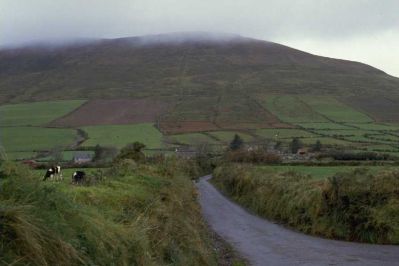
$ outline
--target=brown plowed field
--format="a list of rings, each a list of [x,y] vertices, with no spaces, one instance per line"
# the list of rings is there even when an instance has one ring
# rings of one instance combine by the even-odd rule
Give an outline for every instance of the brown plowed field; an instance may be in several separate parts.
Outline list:
[[[170,101],[145,98],[143,99],[123,99],[101,100],[90,100],[77,109],[65,116],[51,122],[51,126],[71,127],[75,127],[93,125],[131,124],[149,122],[155,122],[158,116],[164,114],[173,105]]]

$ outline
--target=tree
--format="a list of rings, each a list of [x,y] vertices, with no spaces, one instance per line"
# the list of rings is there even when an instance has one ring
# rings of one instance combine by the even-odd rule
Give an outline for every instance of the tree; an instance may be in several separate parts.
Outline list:
[[[279,150],[281,148],[282,144],[282,142],[281,141],[277,141],[274,146],[275,151],[276,150]]]
[[[296,138],[293,138],[290,144],[290,148],[292,153],[294,154],[298,152],[298,150],[302,148],[303,146],[303,145],[299,138],[295,137]]]
[[[94,154],[93,161],[96,162],[103,162],[111,160],[115,158],[118,153],[118,150],[114,147],[106,147],[98,145],[96,145],[94,149]]]
[[[313,147],[313,151],[317,152],[321,151],[322,147],[322,145],[320,141],[321,140],[317,140]]]
[[[213,159],[214,152],[211,146],[206,142],[202,142],[197,144],[196,143],[195,148],[196,154],[194,159],[201,172],[201,174],[207,174],[213,171],[213,162],[212,157]]]
[[[63,161],[64,158],[63,153],[63,147],[59,146],[55,146],[49,151],[49,155],[51,158],[51,163],[56,164],[58,164]]]
[[[144,153],[141,151],[146,147],[144,143],[139,142],[135,142],[133,143],[127,144],[126,146],[122,148],[119,154],[116,158],[116,160],[125,159],[131,159],[137,162],[144,161],[145,157]]]
[[[237,150],[241,149],[243,147],[244,143],[241,137],[237,134],[236,133],[233,139],[230,144],[230,149],[234,151]]]

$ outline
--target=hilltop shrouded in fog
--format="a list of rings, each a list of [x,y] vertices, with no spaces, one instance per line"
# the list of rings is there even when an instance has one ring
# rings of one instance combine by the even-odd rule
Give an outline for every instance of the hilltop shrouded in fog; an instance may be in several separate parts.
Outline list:
[[[0,47],[19,46],[35,43],[50,43],[59,45],[88,39],[113,39],[128,36],[151,35],[160,33],[197,31],[230,32],[258,39],[279,42],[314,54],[363,62],[379,68],[392,75],[399,76],[399,55],[396,51],[396,46],[399,41],[399,18],[397,14],[399,2],[395,0],[344,0],[332,1],[304,0],[295,2],[286,0],[243,0],[229,1],[167,0],[163,1],[151,0],[116,0],[112,1],[100,0],[81,1],[77,0],[38,0],[34,1],[24,0],[4,0],[0,12],[1,23],[0,34]]]
[[[349,61],[339,60],[317,56],[278,44],[229,34],[217,34],[201,32],[191,32],[113,39],[106,39],[50,48],[41,46],[25,47],[0,51],[0,85],[2,89],[1,102],[15,102],[35,100],[113,97],[169,96],[218,95],[228,93],[237,94],[276,93],[285,93],[296,94],[301,93],[337,95],[341,96],[362,95],[367,97],[380,96],[398,97],[398,79],[388,76],[384,72],[364,64]]]

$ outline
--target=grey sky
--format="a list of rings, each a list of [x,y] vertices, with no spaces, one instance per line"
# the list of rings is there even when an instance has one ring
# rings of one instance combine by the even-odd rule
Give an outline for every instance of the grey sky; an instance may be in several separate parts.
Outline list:
[[[228,32],[278,42],[317,54],[360,61],[373,65],[393,75],[399,76],[399,0],[244,0],[77,0],[0,0],[0,45],[21,44],[33,41],[57,41],[75,38],[108,38],[180,31],[201,31]]]

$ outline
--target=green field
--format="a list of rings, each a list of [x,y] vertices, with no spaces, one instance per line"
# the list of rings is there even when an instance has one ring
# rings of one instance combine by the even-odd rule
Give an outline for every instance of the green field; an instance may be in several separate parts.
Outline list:
[[[345,130],[349,129],[353,129],[354,128],[350,126],[352,125],[347,125],[339,124],[331,122],[324,122],[322,123],[296,123],[296,125],[302,127],[306,129],[325,130],[338,130],[342,129]]]
[[[255,131],[258,136],[266,138],[275,140],[290,139],[290,140],[295,137],[302,138],[314,138],[318,136],[309,132],[304,130],[298,129],[259,129]]]
[[[279,95],[269,95],[261,97],[263,105],[280,119],[285,122],[302,124],[303,123],[311,123],[316,124],[315,122],[319,123],[332,122],[342,122],[365,123],[373,122],[373,120],[365,114],[361,113],[350,107],[340,102],[333,97],[325,96],[309,96]]]
[[[90,147],[98,144],[120,148],[129,143],[136,141],[143,142],[150,149],[159,149],[181,145],[192,145],[203,143],[226,145],[231,141],[237,132],[247,144],[264,139],[287,142],[298,136],[305,145],[312,145],[319,139],[323,145],[329,145],[349,147],[353,150],[387,151],[392,152],[398,151],[396,145],[399,140],[399,124],[375,123],[367,116],[329,96],[287,95],[258,95],[257,102],[251,98],[241,101],[237,98],[224,96],[224,97],[205,96],[199,97],[187,97],[163,118],[179,121],[194,121],[198,120],[219,123],[220,128],[235,125],[240,130],[232,130],[210,131],[202,133],[187,133],[164,136],[150,123],[146,123],[131,125],[111,125],[82,127],[88,134],[88,138],[81,146]],[[48,150],[56,146],[67,147],[74,143],[77,139],[76,132],[72,129],[64,129],[44,128],[44,126],[55,119],[64,115],[83,104],[83,100],[40,102],[0,106],[1,131],[0,136],[4,135],[3,140],[6,151],[12,159],[32,158],[34,152]],[[269,128],[268,121],[277,121],[276,127],[285,127],[281,123],[270,115],[267,111],[278,117],[282,122],[289,123],[300,128]],[[71,159],[71,154],[63,153],[66,160]],[[383,149],[373,149],[379,145],[385,145]],[[256,113],[259,117],[251,118]]]
[[[336,137],[340,138],[351,137],[362,137],[367,134],[375,134],[375,132],[357,129],[350,129],[346,130],[315,130],[316,133],[325,136]]]
[[[386,131],[399,131],[399,125],[395,124],[387,124],[369,123],[354,123],[350,124],[361,129],[369,130]]]
[[[90,126],[81,128],[88,133],[89,139],[83,143],[83,146],[94,146],[98,144],[105,146],[114,146],[120,148],[124,146],[129,143],[137,141],[141,142],[145,144],[147,148],[160,148],[163,146],[162,141],[162,134],[154,127],[152,123],[141,123],[143,124],[129,125],[124,125]]]
[[[211,144],[218,144],[218,141],[202,133],[191,133],[187,134],[183,134],[173,135],[168,137],[173,143],[187,145],[192,145],[204,143]]]
[[[92,156],[94,156],[94,151],[63,151],[62,154],[62,161],[72,161],[75,155],[78,154],[88,154]],[[50,161],[54,158],[50,156],[45,156],[47,157],[41,157],[35,160],[41,162],[39,161],[45,162]]]
[[[7,159],[12,160],[20,160],[33,158],[36,154],[36,152],[8,152],[6,153]]]
[[[209,132],[209,134],[215,137],[225,143],[228,143],[232,141],[236,133],[237,134],[246,142],[249,142],[254,140],[254,137],[248,134],[242,132],[226,131],[216,131],[214,132]]]
[[[354,109],[340,102],[333,97],[319,96],[301,96],[300,98],[310,106],[313,110],[322,115],[335,122],[345,122],[362,123],[373,122],[373,120],[367,115],[357,111]]]
[[[311,145],[315,144],[318,139],[320,141],[322,145],[333,145],[344,146],[346,147],[354,145],[354,144],[348,141],[338,139],[330,137],[317,137],[313,138],[305,138],[301,139],[301,142],[306,145]]]
[[[358,166],[304,166],[300,165],[298,166],[261,166],[257,167],[259,170],[272,173],[296,172],[296,173],[309,175],[317,179],[321,179],[325,178],[344,172],[350,172],[356,169],[365,168]],[[387,170],[392,170],[399,169],[399,166],[370,166],[366,167],[370,173],[378,173]]]
[[[55,119],[64,115],[70,112],[85,102],[82,100],[69,100],[67,101],[53,101],[39,102],[19,104],[7,105],[0,106],[0,126],[34,126],[43,125],[48,123]]]
[[[261,101],[262,105],[284,122],[292,123],[311,122],[325,122],[329,121],[317,113],[303,101],[297,96],[285,95],[268,95],[266,96],[261,96]]]
[[[57,146],[66,148],[74,143],[76,139],[76,131],[73,129],[42,128],[39,127],[4,127],[0,128],[3,139],[3,144],[6,152],[29,151],[49,150]]]

